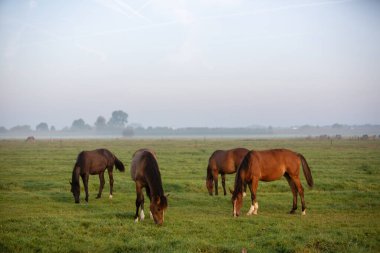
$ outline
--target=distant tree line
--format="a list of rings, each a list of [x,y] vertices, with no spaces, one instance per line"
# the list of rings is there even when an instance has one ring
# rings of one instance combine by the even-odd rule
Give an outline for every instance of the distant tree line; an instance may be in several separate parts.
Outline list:
[[[71,126],[58,131],[54,126],[50,126],[45,122],[39,123],[34,130],[28,125],[21,125],[10,128],[0,127],[0,136],[23,136],[27,135],[48,136],[53,136],[57,137],[64,136],[123,136],[127,137],[134,136],[150,136],[154,137],[177,136],[191,136],[195,137],[212,136],[218,137],[227,136],[266,136],[289,137],[315,137],[321,139],[340,139],[343,137],[357,137],[363,139],[380,139],[380,125],[373,125],[369,124],[361,125],[345,125],[336,123],[332,125],[322,126],[315,126],[309,125],[286,127],[266,127],[262,126],[242,127],[229,128],[189,127],[182,128],[160,127],[149,127],[145,128],[138,124],[133,124],[127,125],[128,121],[128,114],[122,110],[112,111],[111,117],[107,120],[104,116],[98,116],[93,125],[88,124],[81,118],[73,120]]]
[[[128,135],[132,135],[131,129],[127,129],[126,125],[128,122],[128,114],[121,110],[117,110],[112,112],[111,118],[107,121],[104,116],[98,116],[93,126],[87,123],[81,118],[73,120],[73,121],[70,127],[65,127],[58,132],[54,126],[49,126],[46,122],[42,122],[36,125],[35,131],[28,125],[20,125],[7,129],[4,127],[0,127],[0,134],[16,134],[31,133],[44,134],[61,132],[82,134],[84,133],[107,134],[112,134],[114,133]]]

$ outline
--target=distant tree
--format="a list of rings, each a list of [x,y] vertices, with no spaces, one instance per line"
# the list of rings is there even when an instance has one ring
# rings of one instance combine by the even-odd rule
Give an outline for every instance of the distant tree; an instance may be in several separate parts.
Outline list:
[[[114,111],[112,114],[112,116],[109,121],[108,124],[110,127],[123,128],[127,122],[128,116],[128,114],[121,110],[117,110],[119,111]]]
[[[14,127],[13,127],[8,131],[13,132],[20,132],[24,133],[27,132],[31,132],[32,130],[30,126],[28,125],[19,125]]]
[[[343,128],[343,125],[336,123],[332,125],[332,128],[337,129]]]
[[[43,122],[39,123],[36,127],[36,131],[44,132],[49,131],[49,128],[47,123]]]
[[[127,127],[123,130],[122,135],[126,137],[130,137],[134,135],[134,129],[131,127]]]
[[[89,130],[92,128],[87,124],[86,124],[84,120],[80,118],[81,119],[74,120],[71,127],[71,130]]]
[[[130,127],[134,129],[138,129],[143,128],[142,124],[138,123],[130,123],[129,126]]]
[[[106,120],[103,116],[99,116],[94,124],[97,131],[98,130],[103,130],[107,128]]]
[[[8,131],[5,127],[1,126],[0,129],[0,135],[2,133],[6,133]]]
[[[51,125],[50,130],[52,132],[56,131],[56,129],[53,125],[52,127]]]

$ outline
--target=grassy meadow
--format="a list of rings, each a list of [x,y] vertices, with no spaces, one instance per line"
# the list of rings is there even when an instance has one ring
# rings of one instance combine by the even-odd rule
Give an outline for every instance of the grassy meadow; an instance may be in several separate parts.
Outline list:
[[[180,140],[168,139],[146,140],[38,140],[32,144],[21,140],[0,140],[0,252],[240,252],[244,247],[249,252],[380,252],[380,141],[334,140],[331,144],[329,140],[282,139],[272,140],[238,139],[214,139]],[[300,204],[296,215],[289,215],[292,203],[292,194],[285,179],[270,183],[260,182],[258,190],[259,212],[257,216],[245,216],[250,204],[249,197],[244,198],[243,216],[233,219],[230,196],[209,196],[205,186],[206,168],[209,156],[215,149],[230,149],[238,146],[253,149],[288,148],[303,154],[311,167],[315,186],[310,190],[302,173],[301,178],[305,191],[307,215],[301,217]],[[143,147],[156,149],[165,192],[170,194],[168,208],[163,226],[156,226],[148,214],[149,203],[145,205],[146,220],[135,224],[133,218],[135,210],[135,187],[128,171],[133,151]],[[85,205],[83,187],[81,182],[81,204],[75,204],[70,189],[69,181],[76,157],[80,151],[101,148],[109,148],[126,166],[126,173],[114,172],[114,193],[112,201],[108,197],[109,193],[108,174],[102,199],[95,199],[99,184],[98,176],[90,176],[89,189],[90,195],[89,204]],[[234,175],[227,175],[226,186],[233,188]],[[219,193],[222,193],[221,182],[219,178]]]

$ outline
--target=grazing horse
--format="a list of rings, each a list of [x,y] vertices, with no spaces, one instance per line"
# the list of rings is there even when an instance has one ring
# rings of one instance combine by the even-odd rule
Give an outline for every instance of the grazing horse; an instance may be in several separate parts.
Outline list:
[[[122,162],[112,153],[106,149],[99,149],[91,151],[83,151],[78,155],[72,174],[71,191],[73,194],[76,203],[80,203],[80,189],[79,176],[81,177],[84,185],[86,196],[85,200],[88,202],[88,185],[89,175],[99,174],[100,184],[99,192],[97,198],[101,197],[102,192],[105,182],[104,177],[104,173],[106,169],[108,170],[110,186],[110,198],[112,198],[113,184],[113,170],[114,164],[119,171],[124,172],[125,168]]]
[[[207,170],[206,182],[206,186],[210,195],[214,194],[213,193],[213,182],[215,185],[215,195],[218,195],[218,174],[221,174],[223,190],[224,190],[224,195],[226,195],[225,180],[225,174],[230,174],[235,173],[244,157],[250,150],[243,148],[237,148],[229,150],[217,150],[210,156],[208,165]]]
[[[167,200],[167,196],[164,195],[164,191],[162,185],[161,177],[155,153],[153,151],[146,149],[140,149],[134,153],[132,160],[131,167],[131,178],[135,181],[136,187],[136,207],[135,222],[138,222],[139,217],[138,215],[139,207],[141,207],[140,220],[143,220],[145,216],[144,213],[144,195],[142,190],[145,186],[146,193],[150,200],[150,216],[156,224],[161,225],[164,220],[164,212],[167,208],[168,205]]]
[[[304,197],[304,191],[299,177],[300,171],[300,164],[302,163],[303,170],[307,183],[311,188],[313,185],[313,180],[310,169],[303,155],[284,149],[272,149],[274,150],[260,151],[250,151],[244,158],[236,174],[235,181],[234,192],[231,191],[232,195],[233,213],[234,217],[239,216],[243,201],[242,194],[243,184],[248,183],[251,193],[251,207],[247,214],[248,215],[257,214],[258,208],[258,203],[256,200],[256,194],[259,180],[262,181],[272,181],[277,180],[284,176],[287,180],[293,195],[293,206],[290,213],[294,214],[297,207],[297,194],[300,194],[302,205],[302,214],[306,215],[306,207]]]

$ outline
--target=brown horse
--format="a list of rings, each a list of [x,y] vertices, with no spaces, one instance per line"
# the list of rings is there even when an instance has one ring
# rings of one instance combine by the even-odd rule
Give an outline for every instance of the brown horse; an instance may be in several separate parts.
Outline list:
[[[250,150],[243,148],[236,148],[229,150],[217,150],[210,156],[208,165],[207,170],[206,182],[206,186],[210,195],[214,194],[213,193],[213,182],[215,182],[215,195],[218,195],[218,174],[221,174],[223,190],[224,190],[224,195],[226,195],[225,180],[225,174],[230,174],[235,173],[241,162],[245,156]]]
[[[135,222],[138,222],[138,215],[139,207],[141,207],[140,220],[143,220],[145,216],[144,213],[144,195],[142,191],[142,187],[146,189],[146,193],[150,200],[150,216],[156,224],[161,225],[164,220],[164,212],[167,208],[168,205],[167,200],[167,196],[164,195],[164,191],[162,185],[161,177],[156,157],[154,152],[150,150],[146,149],[140,149],[134,153],[131,165],[131,178],[135,181],[136,187],[136,205]]]
[[[100,184],[99,192],[97,198],[101,197],[102,192],[105,182],[104,177],[104,173],[106,169],[108,170],[110,186],[110,198],[112,198],[113,184],[113,170],[114,164],[119,171],[124,172],[125,168],[122,162],[113,154],[109,150],[105,149],[99,149],[91,151],[83,151],[78,155],[72,174],[71,191],[73,194],[76,203],[80,203],[80,189],[79,176],[81,177],[84,185],[86,196],[85,200],[88,202],[88,185],[89,175],[99,174]]]
[[[243,184],[248,183],[251,193],[251,207],[247,214],[248,215],[257,214],[258,208],[258,203],[256,200],[256,194],[259,180],[264,181],[272,181],[280,179],[283,175],[287,179],[293,195],[293,206],[290,212],[292,215],[297,208],[297,193],[300,195],[302,204],[302,214],[306,215],[306,207],[304,197],[304,191],[299,177],[300,171],[300,163],[302,163],[303,171],[308,184],[311,188],[313,185],[313,180],[310,169],[303,155],[284,149],[272,149],[274,150],[260,151],[251,151],[247,153],[240,166],[236,174],[235,181],[234,192],[231,191],[232,195],[233,213],[234,217],[239,216],[243,201],[242,194]]]

